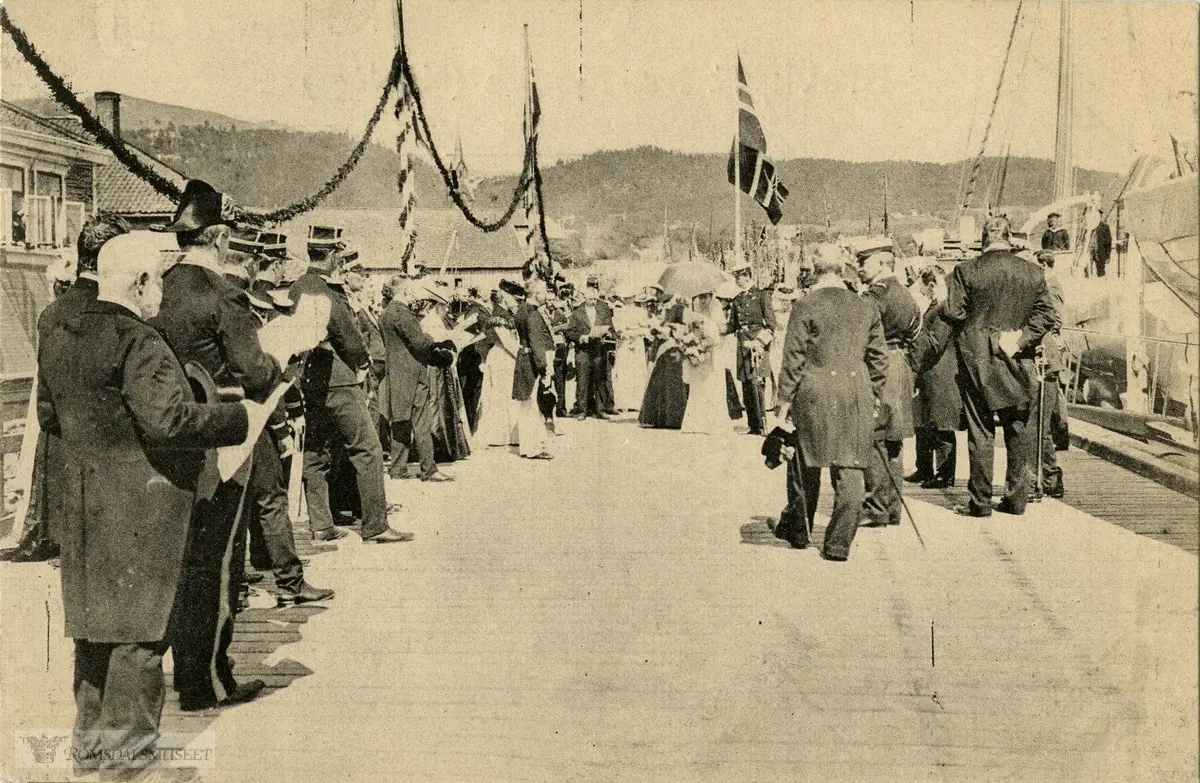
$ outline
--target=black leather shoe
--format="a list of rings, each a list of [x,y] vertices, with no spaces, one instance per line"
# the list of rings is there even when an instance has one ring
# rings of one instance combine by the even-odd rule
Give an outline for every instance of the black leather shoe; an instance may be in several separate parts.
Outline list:
[[[921,488],[926,489],[944,489],[954,487],[955,481],[953,478],[945,478],[933,477],[920,483]]]
[[[297,590],[282,590],[277,599],[277,605],[281,606],[305,603],[330,599],[334,597],[334,590],[317,588],[303,581]]]
[[[325,530],[313,532],[313,540],[326,542],[335,541],[349,535],[347,530],[335,526]]]
[[[185,712],[192,712],[245,703],[253,700],[262,692],[265,687],[264,681],[256,679],[243,683],[237,684],[232,692],[223,700],[219,702],[213,698],[197,701],[186,698],[181,693],[180,706],[181,710]]]
[[[363,538],[363,543],[372,543],[379,544],[408,542],[414,540],[414,536],[412,533],[396,531],[390,527],[383,532],[368,538]]]
[[[952,508],[953,512],[957,515],[969,517],[982,518],[991,516],[992,512],[992,508],[979,508],[968,504],[966,505],[957,505]]]
[[[15,549],[0,553],[0,560],[5,560],[10,562],[23,563],[42,562],[54,559],[59,556],[59,546],[48,540],[42,539],[40,540],[28,540]]]
[[[1023,515],[1025,511],[1024,507],[1019,509],[1014,505],[1010,499],[1006,498],[997,503],[996,510],[1002,513],[1013,515]]]
[[[594,414],[594,418],[601,420],[610,420],[611,415],[605,412],[599,412]]]
[[[904,478],[905,482],[917,484],[923,484],[932,480],[936,477],[931,474],[925,473],[917,471]]]
[[[587,415],[583,413],[579,413],[577,414],[573,414],[573,418],[581,421],[586,419]]]
[[[1046,490],[1044,494],[1048,497],[1058,499],[1062,499],[1065,495],[1065,488],[1060,484]]]
[[[437,471],[421,478],[422,481],[439,483],[446,482],[452,482],[456,480],[456,478]]]
[[[822,558],[828,561],[839,562],[846,562],[848,559],[848,554],[838,554],[826,552],[822,552]]]

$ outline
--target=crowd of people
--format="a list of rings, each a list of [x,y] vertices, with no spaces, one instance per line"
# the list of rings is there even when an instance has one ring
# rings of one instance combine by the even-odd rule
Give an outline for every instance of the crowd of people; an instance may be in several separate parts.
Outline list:
[[[395,544],[414,537],[391,526],[401,510],[386,499],[385,480],[455,481],[448,465],[491,447],[531,460],[550,460],[559,418],[607,418],[636,410],[641,426],[727,434],[743,416],[771,464],[787,463],[787,503],[774,534],[801,549],[810,544],[822,468],[829,468],[836,498],[822,554],[830,560],[847,560],[857,527],[900,524],[904,481],[943,488],[955,485],[955,432],[965,427],[970,445],[969,501],[958,512],[976,517],[991,514],[993,430],[1002,427],[1009,456],[1002,512],[1021,514],[1031,493],[1062,496],[1048,414],[1056,405],[1054,332],[1061,324],[1061,291],[1047,270],[1013,253],[1004,219],[988,220],[983,254],[946,271],[931,263],[906,285],[898,279],[892,240],[877,237],[851,250],[822,244],[808,260],[796,285],[757,287],[749,263],[684,292],[651,287],[603,293],[600,279],[591,276],[579,292],[561,275],[534,269],[487,292],[425,275],[394,275],[375,296],[361,261],[338,227],[312,226],[303,264],[289,255],[284,234],[235,225],[227,198],[203,182],[190,181],[171,224],[179,251],[171,260],[116,216],[89,219],[78,240],[78,275],[40,315],[36,404],[40,428],[27,528],[15,560],[60,556],[67,636],[75,638],[76,769],[136,778],[151,767],[165,690],[162,656],[172,650],[174,687],[186,712],[252,701],[265,683],[235,680],[228,650],[249,581],[271,573],[279,605],[331,600],[334,591],[309,584],[295,546],[296,500],[302,491],[313,540],[336,541],[354,529],[366,544]],[[280,317],[297,318],[303,308],[321,313],[317,334],[301,349],[266,334]],[[232,476],[220,471],[214,449],[253,444],[250,458]],[[917,435],[917,471],[903,476],[902,443]],[[1038,440],[1044,444],[1042,476],[1031,473]]]

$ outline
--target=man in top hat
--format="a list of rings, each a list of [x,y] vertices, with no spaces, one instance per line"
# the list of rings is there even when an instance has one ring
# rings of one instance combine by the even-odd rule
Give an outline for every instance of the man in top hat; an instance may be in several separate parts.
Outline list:
[[[371,359],[345,295],[335,290],[334,275],[342,249],[341,229],[313,226],[310,230],[308,271],[290,287],[293,299],[308,294],[329,300],[330,316],[326,341],[310,352],[304,364],[302,385],[306,403],[307,430],[304,459],[304,481],[312,531],[315,540],[336,540],[346,533],[334,527],[330,501],[329,482],[333,447],[340,442],[355,470],[362,518],[361,535],[365,542],[380,543],[412,541],[413,535],[389,527],[382,448],[378,432],[368,414],[363,386]]]
[[[576,418],[583,419],[590,415],[606,420],[612,407],[611,386],[611,371],[608,358],[610,347],[614,338],[612,308],[600,298],[600,283],[597,277],[589,276],[584,291],[584,301],[572,311],[564,333],[565,338],[574,345],[576,361]]]
[[[1043,233],[1041,241],[1041,249],[1058,252],[1070,250],[1070,237],[1069,232],[1066,228],[1061,226],[1061,215],[1057,213],[1050,213],[1047,217],[1047,230]]]
[[[866,286],[864,296],[875,304],[879,312],[889,355],[888,373],[882,396],[883,414],[876,423],[876,440],[879,445],[873,451],[866,472],[865,526],[874,527],[899,524],[902,516],[901,484],[903,477],[902,452],[903,440],[914,435],[912,404],[914,381],[906,352],[920,329],[921,317],[920,308],[906,287],[894,274],[895,259],[893,241],[887,237],[870,237],[855,249],[856,269],[859,282]]]
[[[753,269],[749,262],[741,259],[730,271],[741,291],[733,300],[730,310],[729,331],[737,335],[737,375],[743,390],[743,401],[746,411],[750,434],[764,435],[765,413],[765,387],[770,365],[767,353],[777,327],[770,292],[755,286]]]
[[[795,442],[788,464],[788,503],[774,531],[776,536],[801,549],[808,547],[819,495],[821,469],[828,466],[835,496],[822,554],[827,560],[846,561],[859,523],[864,496],[864,471],[873,450],[874,429],[873,418],[880,408],[888,361],[879,309],[844,287],[842,250],[832,244],[819,245],[813,262],[815,279],[807,294],[794,304],[787,327],[778,392],[777,426],[792,432]]]
[[[947,279],[945,317],[954,329],[930,348],[919,371],[929,368],[952,339],[958,348],[959,382],[967,420],[970,463],[969,504],[955,509],[956,513],[978,517],[991,516],[992,477],[995,428],[997,419],[1004,432],[1007,461],[1004,497],[996,509],[1010,514],[1023,514],[1034,479],[1030,464],[1036,453],[1036,426],[1028,426],[1036,394],[1034,351],[1054,325],[1055,313],[1042,270],[1012,253],[1009,243],[1010,226],[1006,218],[993,217],[984,222],[984,252],[978,257],[959,263]]]
[[[40,562],[58,555],[57,535],[52,504],[48,503],[48,494],[61,485],[60,473],[64,461],[70,455],[64,454],[60,439],[51,433],[41,432],[35,445],[34,466],[24,528],[20,533],[17,548],[0,554],[0,559],[15,562]],[[77,260],[74,282],[44,308],[37,321],[38,343],[42,344],[58,324],[80,313],[95,300],[98,289],[97,263],[99,251],[107,241],[130,231],[127,221],[116,215],[102,214],[86,220],[77,239]]]
[[[163,301],[158,315],[150,321],[161,333],[187,370],[226,394],[263,402],[283,378],[279,364],[262,350],[256,332],[261,324],[250,310],[247,294],[225,280],[233,222],[233,205],[227,197],[200,180],[188,181],[174,217],[164,230],[174,233],[184,256],[163,275]],[[198,710],[252,699],[264,688],[262,679],[239,685],[234,679],[228,653],[244,563],[244,519],[241,513],[246,477],[242,477],[220,483],[214,490],[198,493],[193,519],[171,632],[174,662],[174,682],[183,710]]]
[[[178,600],[198,574],[188,561],[200,554],[192,547],[201,529],[217,520],[196,517],[193,509],[205,464],[204,449],[240,444],[266,412],[253,402],[197,404],[176,353],[146,320],[156,314],[162,298],[160,254],[143,232],[123,233],[110,222],[107,229],[92,225],[88,242],[110,234],[99,250],[96,298],[49,323],[39,347],[38,410],[40,428],[60,439],[65,460],[51,499],[62,542],[61,572],[66,635],[75,638],[74,691],[77,710],[72,751],[77,776],[99,770],[103,779],[140,780],[151,774],[164,696],[163,654],[174,643],[177,681],[185,652],[168,630],[183,612],[187,623],[195,623],[198,609]]]
[[[555,391],[556,405],[552,415],[558,418],[563,418],[570,414],[566,406],[568,380],[575,378],[575,366],[578,360],[571,362],[572,344],[562,335],[570,320],[571,304],[577,294],[573,283],[565,282],[558,287],[557,296],[552,298],[550,303],[555,306],[549,310],[555,346],[552,383]]]
[[[391,462],[388,474],[394,479],[406,479],[410,451],[415,448],[420,465],[418,476],[423,481],[446,482],[455,480],[439,471],[436,463],[432,434],[438,411],[427,367],[448,367],[455,359],[453,344],[439,343],[423,329],[412,305],[427,299],[441,300],[429,287],[417,281],[394,278],[389,283],[392,297],[380,319],[380,327],[386,350],[386,374],[381,390],[381,409],[386,412],[391,430]]]

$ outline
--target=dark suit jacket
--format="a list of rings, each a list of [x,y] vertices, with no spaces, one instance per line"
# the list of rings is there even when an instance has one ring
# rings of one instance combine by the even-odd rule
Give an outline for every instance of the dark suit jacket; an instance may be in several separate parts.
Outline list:
[[[236,403],[205,405],[195,403],[181,364],[159,332],[119,305],[98,300],[78,315],[58,322],[45,336],[39,351],[38,410],[40,426],[61,439],[69,458],[62,467],[61,484],[48,493],[53,512],[60,521],[61,571],[67,636],[95,641],[121,643],[156,641],[163,638],[179,581],[197,479],[203,463],[203,449],[239,443],[246,438],[248,422],[244,408]]]
[[[316,270],[311,269],[291,286],[290,293],[294,301],[298,302],[301,295],[305,294],[323,297],[330,301],[330,317],[326,341],[310,352],[304,365],[302,383],[306,397],[320,400],[329,387],[358,385],[357,372],[369,366],[370,357],[362,335],[345,295],[331,288]]]
[[[523,303],[519,308],[515,317],[515,326],[520,345],[514,372],[513,399],[527,401],[536,390],[538,379],[548,375],[547,353],[553,355],[555,348],[553,334],[545,318],[535,305]]]
[[[612,308],[605,302],[598,300],[595,304],[595,316],[594,323],[589,324],[586,311],[586,305],[581,305],[572,310],[563,334],[566,339],[576,345],[577,351],[580,347],[587,349],[600,349],[603,341],[589,338],[592,327],[608,327],[611,332],[613,323]]]
[[[218,387],[240,387],[247,398],[262,402],[283,377],[278,363],[262,351],[256,334],[261,323],[251,311],[247,294],[211,270],[185,261],[174,266],[163,275],[163,299],[159,313],[151,322],[162,334],[183,364],[194,361],[206,369]]]
[[[386,374],[381,393],[381,412],[391,422],[411,421],[417,386],[424,381],[435,341],[421,326],[418,318],[408,306],[394,298],[381,315],[380,326],[386,350]]]
[[[1041,268],[1018,257],[1006,249],[987,250],[975,259],[961,262],[947,278],[947,298],[944,317],[952,323],[959,355],[959,384],[969,384],[983,399],[991,410],[1028,407],[1034,390],[1033,350],[1055,323],[1055,313]],[[999,346],[1000,332],[1022,330],[1016,358],[1007,356]],[[938,356],[945,346],[940,343],[933,352]]]
[[[959,429],[963,406],[957,378],[959,369],[956,350],[951,339],[952,326],[944,317],[945,302],[940,302],[930,306],[923,318],[921,330],[908,350],[912,366],[917,369],[917,396],[914,401],[914,423],[916,427],[950,431]],[[937,345],[947,343],[950,347],[938,357],[931,356]]]
[[[811,467],[839,466],[861,468],[866,464],[874,444],[874,400],[882,393],[887,373],[888,359],[878,310],[872,303],[843,288],[816,287],[794,304],[785,338],[778,390],[779,399],[790,401],[790,419],[795,423],[797,440],[806,464]]]

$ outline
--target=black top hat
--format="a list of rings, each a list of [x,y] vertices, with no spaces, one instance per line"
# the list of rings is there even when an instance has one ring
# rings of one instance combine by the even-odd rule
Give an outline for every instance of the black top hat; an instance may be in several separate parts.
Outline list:
[[[586,287],[591,288],[600,289],[600,279],[596,276],[589,276],[586,280]]]
[[[200,180],[189,180],[186,185],[172,222],[160,229],[169,232],[182,232],[195,231],[215,225],[233,225],[235,221],[233,202],[228,196],[217,191],[209,184]]]
[[[506,280],[501,280],[499,283],[499,289],[515,297],[522,297],[526,296],[526,291],[524,287],[517,283]]]

